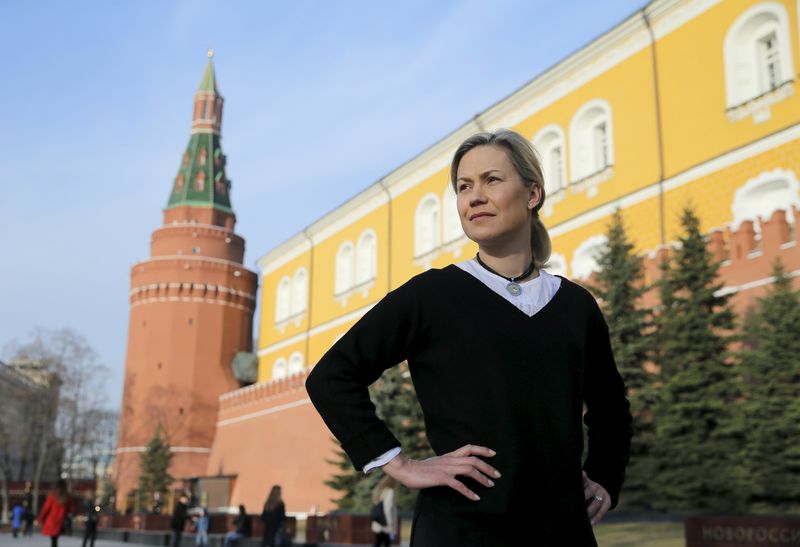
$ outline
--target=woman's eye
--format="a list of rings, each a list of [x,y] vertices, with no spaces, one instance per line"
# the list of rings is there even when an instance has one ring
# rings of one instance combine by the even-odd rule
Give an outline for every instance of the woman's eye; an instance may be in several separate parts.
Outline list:
[[[492,176],[491,176],[487,178],[487,182],[492,182],[499,181],[499,178]]]
[[[460,192],[464,190],[468,187],[466,184],[463,184],[458,187],[458,191]]]

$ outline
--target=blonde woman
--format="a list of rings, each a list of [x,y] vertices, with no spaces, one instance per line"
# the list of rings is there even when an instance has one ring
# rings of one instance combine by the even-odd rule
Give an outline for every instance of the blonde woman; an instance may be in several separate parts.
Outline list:
[[[382,523],[372,519],[371,525],[371,529],[375,536],[374,547],[389,547],[396,539],[398,532],[398,511],[395,502],[395,489],[396,481],[390,475],[385,475],[378,483],[373,490],[372,497],[373,504],[379,504],[382,509]]]
[[[478,256],[440,269],[429,269],[393,290],[372,308],[320,359],[305,383],[313,403],[358,470],[379,468],[407,487],[419,489],[410,539],[411,547],[495,547],[533,545],[576,547],[597,547],[592,528],[617,502],[629,456],[631,419],[625,388],[613,358],[607,325],[595,299],[587,290],[563,277],[549,274],[545,267],[551,252],[550,238],[538,214],[546,199],[540,163],[528,140],[509,130],[473,135],[457,148],[451,166],[451,181],[457,197],[457,208],[464,234],[478,245]],[[409,459],[387,425],[377,417],[367,389],[386,369],[406,360],[425,418],[427,438],[437,456],[421,461]],[[583,462],[583,421],[588,427],[588,456]]]

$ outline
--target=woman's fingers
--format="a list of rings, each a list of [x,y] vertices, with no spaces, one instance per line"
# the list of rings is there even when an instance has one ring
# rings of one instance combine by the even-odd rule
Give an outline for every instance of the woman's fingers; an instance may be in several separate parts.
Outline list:
[[[454,478],[450,478],[445,484],[445,485],[450,487],[457,491],[466,497],[475,501],[479,500],[480,498],[477,494],[468,488],[461,482]]]
[[[500,472],[490,465],[479,458],[473,457],[466,457],[464,458],[451,458],[452,464],[460,466],[469,466],[477,470],[485,476],[496,479],[501,477]]]
[[[608,492],[599,484],[586,477],[584,472],[584,490],[585,498],[589,503],[587,506],[587,513],[592,525],[597,524],[604,516],[610,508],[611,502]]]
[[[492,457],[496,454],[495,451],[487,447],[480,446],[474,445],[465,445],[447,455],[462,457],[475,455],[479,455],[488,457]]]
[[[494,481],[489,478],[474,467],[470,465],[462,465],[451,466],[450,471],[452,475],[464,476],[472,478],[477,482],[487,487],[491,487],[494,486]]]

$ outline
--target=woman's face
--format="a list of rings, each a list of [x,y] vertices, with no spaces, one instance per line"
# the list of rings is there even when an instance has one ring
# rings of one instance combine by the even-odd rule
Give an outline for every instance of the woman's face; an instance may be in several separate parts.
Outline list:
[[[462,157],[458,167],[456,184],[457,206],[463,229],[467,236],[481,246],[513,245],[530,246],[530,225],[531,209],[538,203],[541,193],[537,185],[527,188],[511,162],[506,150],[500,147],[491,145],[484,145],[473,148]]]

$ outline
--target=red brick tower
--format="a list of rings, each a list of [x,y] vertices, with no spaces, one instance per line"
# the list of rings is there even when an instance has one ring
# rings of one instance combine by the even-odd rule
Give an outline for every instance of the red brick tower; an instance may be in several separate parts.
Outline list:
[[[164,212],[164,224],[152,233],[150,258],[134,265],[131,272],[130,315],[124,389],[114,470],[118,507],[125,505],[126,494],[137,487],[140,456],[158,426],[172,448],[171,475],[176,478],[204,475],[215,432],[219,395],[240,387],[230,365],[237,352],[251,350],[253,316],[256,303],[257,275],[243,267],[244,239],[233,232],[235,219],[230,200],[230,182],[225,175],[226,158],[221,149],[220,134],[223,100],[216,87],[213,64],[209,54],[209,61],[201,83],[195,95],[191,136]]]

